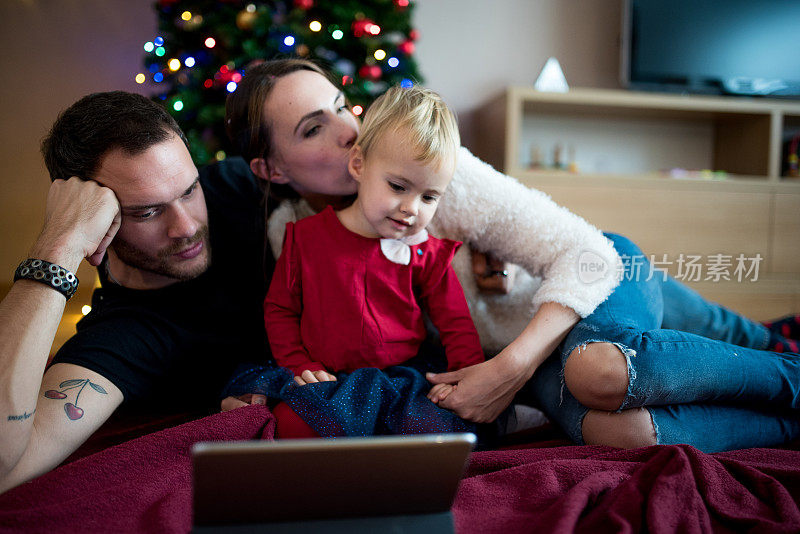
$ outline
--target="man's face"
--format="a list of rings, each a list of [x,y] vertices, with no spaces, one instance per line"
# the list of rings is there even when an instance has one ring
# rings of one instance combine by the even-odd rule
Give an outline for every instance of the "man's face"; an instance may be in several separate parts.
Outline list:
[[[139,289],[152,289],[166,286],[180,280],[187,280],[197,277],[207,269],[210,262],[207,210],[202,189],[198,181],[198,173],[184,144],[178,136],[174,135],[168,140],[155,145],[139,155],[131,156],[120,150],[111,151],[103,157],[94,180],[113,190],[119,201],[122,212],[121,226],[109,248],[109,266],[112,276],[124,286]]]

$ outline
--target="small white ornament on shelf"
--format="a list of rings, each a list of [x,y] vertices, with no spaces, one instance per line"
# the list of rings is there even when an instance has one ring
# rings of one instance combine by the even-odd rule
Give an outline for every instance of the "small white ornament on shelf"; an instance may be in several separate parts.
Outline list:
[[[568,92],[569,88],[557,58],[550,57],[547,61],[542,70],[534,85],[535,89],[542,92],[557,92],[561,93]]]

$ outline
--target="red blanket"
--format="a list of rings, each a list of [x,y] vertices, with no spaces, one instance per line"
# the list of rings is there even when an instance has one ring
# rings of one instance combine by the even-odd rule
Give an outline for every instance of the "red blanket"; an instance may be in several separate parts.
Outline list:
[[[637,532],[696,532],[727,531],[800,532],[800,451],[755,449],[708,455],[687,446],[659,446],[627,451],[601,447],[578,446],[482,452],[473,455],[453,509],[458,532]],[[0,529],[30,532],[187,532],[191,526],[191,465],[188,453],[192,443],[199,441],[271,438],[275,423],[266,407],[254,406],[194,421],[130,441],[70,463],[0,496]]]

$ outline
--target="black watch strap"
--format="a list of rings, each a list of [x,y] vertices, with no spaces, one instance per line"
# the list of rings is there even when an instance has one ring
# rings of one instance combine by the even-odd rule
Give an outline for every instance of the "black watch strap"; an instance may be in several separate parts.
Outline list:
[[[68,301],[73,296],[77,289],[79,281],[75,274],[60,266],[40,259],[28,258],[21,263],[16,270],[14,276],[14,281],[22,279],[38,281],[56,290],[64,295]]]

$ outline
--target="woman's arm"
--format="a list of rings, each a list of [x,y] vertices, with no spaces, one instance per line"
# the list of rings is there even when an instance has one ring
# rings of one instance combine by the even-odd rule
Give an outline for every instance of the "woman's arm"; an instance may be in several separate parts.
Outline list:
[[[499,260],[520,265],[533,275],[542,276],[542,284],[531,303],[536,307],[545,302],[556,302],[574,310],[582,317],[589,315],[599,303],[606,299],[616,285],[620,261],[610,241],[597,229],[578,216],[553,202],[545,193],[524,186],[514,179],[496,171],[463,148],[459,152],[455,176],[441,201],[433,221],[442,233],[438,236],[464,241],[472,248],[490,253]],[[581,270],[591,266],[591,273]]]
[[[549,356],[580,318],[573,310],[556,303],[549,302],[542,305],[522,333],[494,358],[483,363],[452,372],[437,374],[428,374],[428,380],[434,384],[455,384],[459,386],[438,404],[444,408],[452,410],[462,418],[481,423],[493,421],[511,402],[516,394],[531,377],[540,364]]]
[[[618,282],[616,276],[620,261],[611,243],[595,228],[579,217],[556,204],[544,193],[524,186],[512,178],[496,171],[462,148],[459,154],[456,175],[441,203],[435,220],[447,236],[469,242],[472,247],[489,252],[498,259],[519,264],[531,273],[542,277],[542,284],[533,297],[532,306],[538,309],[520,335],[492,360],[455,372],[429,376],[431,383],[459,384],[441,405],[454,411],[462,417],[478,422],[492,421],[510,404],[514,396],[578,321],[592,312],[599,303],[606,299]],[[582,272],[582,262],[594,262],[590,274]]]

